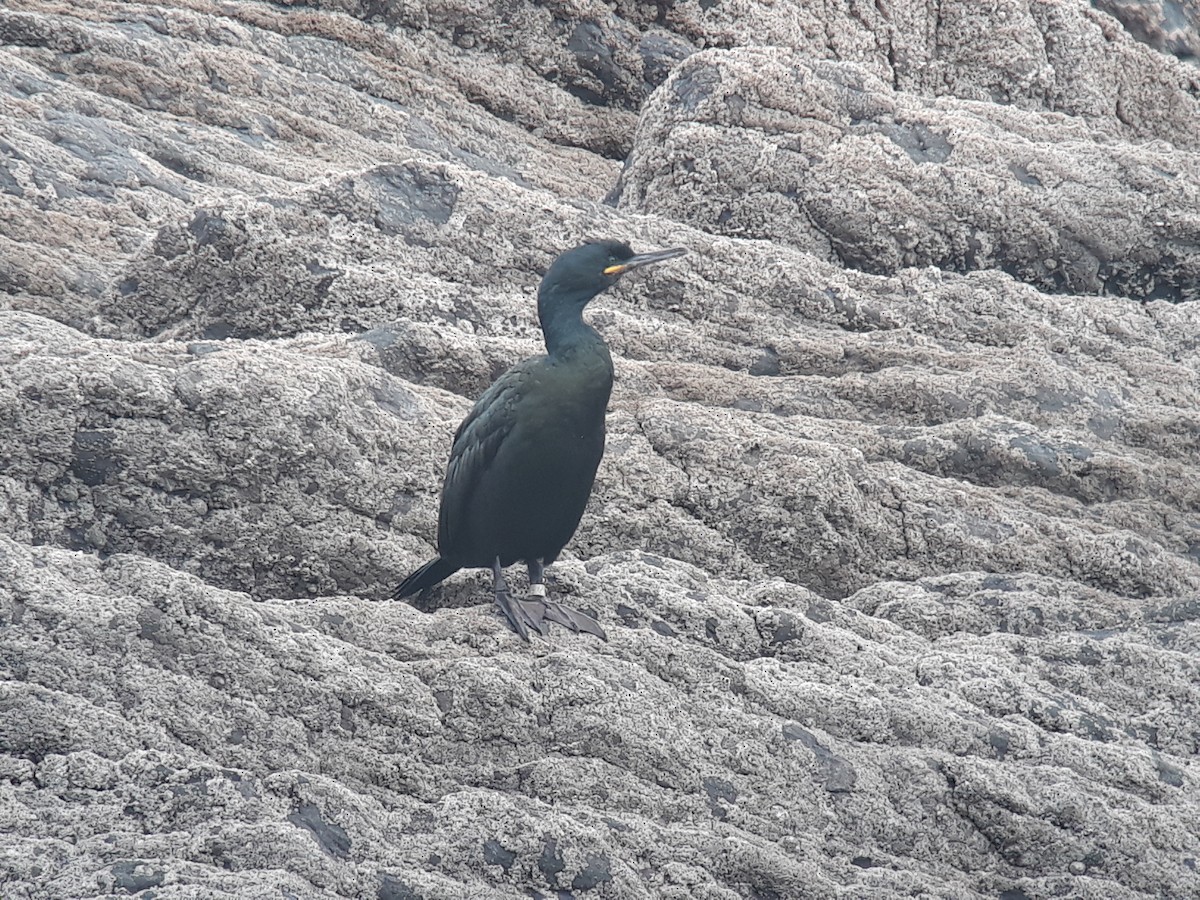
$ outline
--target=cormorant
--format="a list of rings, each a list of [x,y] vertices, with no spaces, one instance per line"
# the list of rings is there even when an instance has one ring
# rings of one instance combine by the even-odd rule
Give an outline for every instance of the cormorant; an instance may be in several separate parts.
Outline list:
[[[551,265],[538,289],[538,313],[547,353],[515,364],[485,391],[455,433],[441,496],[437,544],[439,555],[408,576],[391,595],[396,600],[429,589],[463,567],[491,567],[496,601],[518,634],[528,642],[530,628],[544,634],[543,619],[605,638],[605,632],[592,617],[546,599],[543,574],[575,532],[589,496],[605,444],[605,413],[613,382],[613,366],[607,344],[581,316],[585,305],[630,270],[683,255],[682,247],[636,255],[626,243],[598,240],[563,253]],[[513,600],[502,569],[520,560],[529,567],[530,599]]]

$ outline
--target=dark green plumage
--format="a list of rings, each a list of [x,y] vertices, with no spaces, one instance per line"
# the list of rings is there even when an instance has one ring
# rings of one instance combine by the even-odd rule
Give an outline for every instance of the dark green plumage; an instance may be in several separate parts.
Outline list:
[[[396,599],[411,596],[429,588],[463,567],[492,567],[497,601],[517,632],[528,641],[530,628],[544,634],[543,618],[602,637],[605,633],[591,617],[544,599],[543,566],[553,562],[574,533],[586,505],[605,444],[605,412],[613,381],[612,361],[604,339],[581,318],[586,304],[631,269],[682,255],[682,248],[637,255],[625,243],[607,241],[585,244],[557,257],[538,288],[538,313],[548,353],[518,363],[498,378],[482,395],[455,434],[444,482],[438,532],[438,556],[407,577],[393,594]],[[502,568],[523,560],[530,570],[531,598],[512,600]]]

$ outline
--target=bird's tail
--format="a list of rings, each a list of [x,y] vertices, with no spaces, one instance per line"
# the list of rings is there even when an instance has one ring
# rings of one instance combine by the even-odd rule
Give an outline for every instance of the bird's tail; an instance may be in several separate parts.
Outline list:
[[[461,567],[440,557],[436,557],[416,570],[403,580],[391,595],[391,599],[402,599],[416,594],[434,586],[460,569]]]

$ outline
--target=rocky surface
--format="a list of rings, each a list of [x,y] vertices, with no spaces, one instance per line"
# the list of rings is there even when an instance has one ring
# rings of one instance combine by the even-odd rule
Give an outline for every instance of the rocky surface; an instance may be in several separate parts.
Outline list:
[[[1127,141],[1090,127],[1082,117],[1066,122],[1061,113],[926,98],[894,89],[855,64],[813,61],[795,49],[757,48],[695,54],[680,66],[645,111],[618,196],[622,206],[692,222],[717,233],[787,242],[848,267],[882,273],[929,264],[953,272],[999,269],[1045,291],[1190,301],[1200,297],[1200,154],[1139,136]]]
[[[1196,33],[1190,5],[1009,2],[990,4],[525,3],[14,3],[0,9],[0,842],[3,897],[777,897],[1150,898],[1200,895],[1200,304],[1194,303],[1200,255],[1200,75],[1184,61]],[[452,429],[490,379],[539,346],[531,292],[551,257],[590,235],[692,251],[602,296],[589,312],[618,359],[608,450],[585,521],[552,575],[552,590],[601,619],[608,643],[561,632],[524,646],[489,606],[484,572],[456,575],[422,608],[378,601],[433,549],[440,477]]]

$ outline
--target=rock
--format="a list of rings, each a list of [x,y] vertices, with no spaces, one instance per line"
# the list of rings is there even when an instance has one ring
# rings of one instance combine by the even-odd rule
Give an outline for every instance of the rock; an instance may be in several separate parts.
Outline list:
[[[1186,60],[1191,60],[1200,55],[1200,11],[1192,4],[1173,2],[1155,2],[1151,0],[1101,0],[1094,5],[1118,19],[1126,30],[1138,40]]]
[[[1192,28],[1173,6],[1073,2],[822,7],[792,3],[317,3],[166,6],[24,2],[0,9],[0,817],[3,896],[458,897],[1189,897],[1195,890],[1200,808],[1195,769],[1200,692],[1200,307],[1195,301],[1198,78],[1183,60]],[[526,646],[490,605],[487,572],[461,572],[417,606],[380,601],[433,550],[441,473],[454,427],[491,379],[540,347],[533,290],[553,255],[593,235],[692,252],[610,290],[588,310],[617,359],[607,453],[579,533],[549,572],[551,592],[603,622],[608,643],[560,631]]]
[[[715,233],[786,242],[851,268],[890,274],[906,267],[933,266],[956,273],[997,268],[1042,290],[1182,301],[1197,299],[1200,230],[1192,213],[1200,199],[1200,157],[1168,145],[1120,141],[1059,114],[961,100],[930,99],[899,91],[851,64],[813,62],[797,51],[745,48],[696,54],[680,65],[644,114],[617,198],[618,205],[686,221]]]

